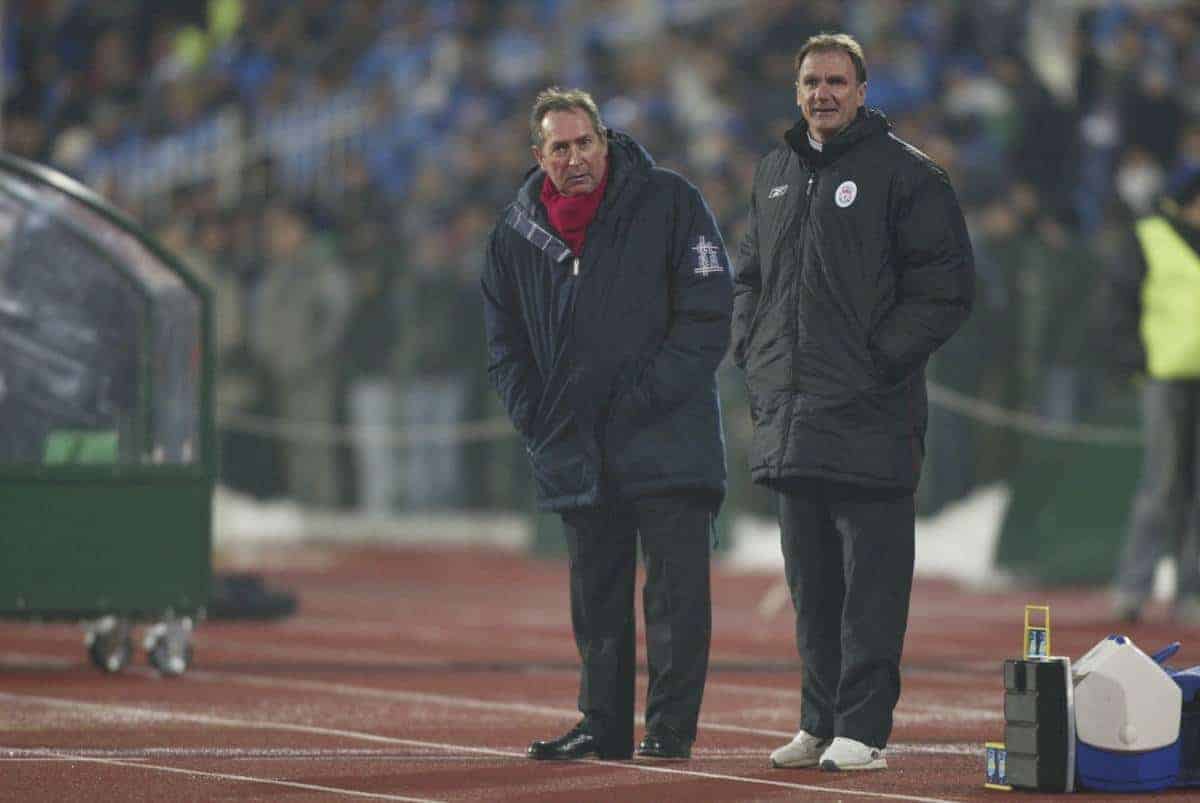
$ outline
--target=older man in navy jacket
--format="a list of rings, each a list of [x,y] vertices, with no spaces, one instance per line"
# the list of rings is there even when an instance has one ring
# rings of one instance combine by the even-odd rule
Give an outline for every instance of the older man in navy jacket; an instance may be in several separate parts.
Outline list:
[[[725,492],[725,462],[715,371],[728,345],[733,292],[725,248],[713,217],[697,189],[677,174],[659,167],[634,139],[604,128],[594,101],[585,91],[551,88],[538,95],[529,120],[536,163],[492,233],[482,283],[489,348],[489,375],[530,455],[540,508],[562,513],[569,553],[572,625],[582,664],[578,704],[584,718],[563,737],[531,744],[528,755],[534,759],[627,758],[632,754],[635,663],[634,591],[637,541],[640,536],[647,574],[644,597],[649,685],[646,707],[647,731],[637,753],[646,758],[688,758],[694,740],[706,673],[711,627],[709,559],[713,519]]]

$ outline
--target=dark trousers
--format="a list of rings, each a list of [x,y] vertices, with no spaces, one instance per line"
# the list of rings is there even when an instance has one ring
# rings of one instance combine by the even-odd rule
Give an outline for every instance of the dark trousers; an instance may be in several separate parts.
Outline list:
[[[796,613],[796,642],[802,662],[801,728],[818,737],[844,736],[882,749],[891,735],[893,710],[900,694],[900,659],[907,623],[915,550],[915,510],[911,492],[878,490],[821,480],[800,480],[779,488],[779,515],[786,576]]]
[[[695,495],[666,495],[640,499],[626,504],[568,511],[563,514],[569,554],[572,625],[582,664],[578,704],[599,739],[615,751],[632,749],[634,724],[635,642],[634,592],[638,535],[647,569],[643,593],[649,684],[645,716],[648,732],[665,725],[687,739],[694,739],[706,676],[711,630],[711,607],[709,562],[713,512],[711,500]]]
[[[1173,554],[1177,559],[1177,597],[1200,596],[1200,380],[1170,381],[1147,379],[1142,388],[1143,431],[1145,439],[1141,480],[1134,502],[1129,534],[1124,547],[1117,575],[1117,588],[1132,595],[1147,599],[1151,592],[1156,564],[1163,554]]]

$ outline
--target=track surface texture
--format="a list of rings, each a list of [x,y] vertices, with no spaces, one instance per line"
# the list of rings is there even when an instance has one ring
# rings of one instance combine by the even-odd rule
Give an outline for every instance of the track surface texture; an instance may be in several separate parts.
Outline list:
[[[699,737],[687,762],[533,762],[523,757],[530,740],[558,735],[574,724],[577,663],[569,622],[566,567],[563,561],[481,549],[388,548],[310,544],[258,549],[234,561],[299,594],[300,612],[279,622],[205,622],[194,633],[195,664],[182,677],[160,678],[140,654],[124,672],[104,676],[86,660],[80,625],[0,621],[0,801],[244,801],[248,800],[551,801],[906,801],[1065,800],[1064,796],[984,790],[983,743],[1002,739],[1002,660],[1020,653],[1024,603],[1051,606],[1052,652],[1077,658],[1108,633],[1124,632],[1149,653],[1177,638],[1184,642],[1175,665],[1200,665],[1200,633],[1170,623],[1165,608],[1150,609],[1144,623],[1124,627],[1109,619],[1102,591],[1062,589],[976,594],[944,581],[917,580],[903,665],[903,688],[885,772],[851,773],[771,769],[766,756],[793,735],[799,712],[799,673],[793,645],[791,608],[763,606],[780,574],[736,572],[717,561],[714,573],[714,640]],[[1077,794],[1071,800],[1200,799],[1200,791],[1176,790],[1156,796]],[[639,679],[639,700],[644,700],[644,670]]]

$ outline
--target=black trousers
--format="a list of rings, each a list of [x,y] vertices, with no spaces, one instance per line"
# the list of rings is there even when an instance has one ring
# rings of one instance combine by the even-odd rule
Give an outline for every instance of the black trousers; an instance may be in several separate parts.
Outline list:
[[[900,658],[907,624],[915,551],[915,508],[911,491],[870,489],[836,482],[804,479],[777,486],[785,571],[796,613],[796,643],[803,665],[800,727],[819,737],[845,736],[880,748],[885,747],[893,725],[892,715],[900,693]]]
[[[563,513],[570,565],[571,614],[574,633],[582,664],[578,704],[599,739],[614,750],[632,749],[634,728],[635,640],[634,592],[639,534],[646,568],[646,580],[643,592],[649,684],[645,716],[648,732],[665,725],[685,738],[694,740],[706,676],[711,633],[710,550],[713,514],[712,499],[700,495],[680,494],[642,498],[629,503],[570,511]]]

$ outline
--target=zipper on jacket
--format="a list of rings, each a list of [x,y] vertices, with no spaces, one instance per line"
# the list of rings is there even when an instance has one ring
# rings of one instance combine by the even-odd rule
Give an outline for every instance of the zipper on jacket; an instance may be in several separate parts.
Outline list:
[[[573,258],[572,276],[578,276],[579,272],[580,260],[578,256]]]
[[[809,228],[812,211],[812,191],[818,175],[818,171],[810,167],[810,171],[807,185],[802,219],[798,221],[799,233],[802,237]],[[776,469],[777,474],[782,473],[782,465],[786,455],[787,445],[790,435],[792,412],[795,403],[793,395],[788,404],[788,414],[783,417],[783,430],[781,434],[781,442],[784,447],[780,449]],[[790,368],[789,386],[794,388],[796,384],[796,373],[795,356],[793,355]],[[803,266],[803,243],[800,244],[801,271]],[[792,237],[795,223],[788,228],[787,236]],[[802,279],[798,272],[795,278],[795,283],[799,284]],[[794,284],[792,290],[796,292]]]

